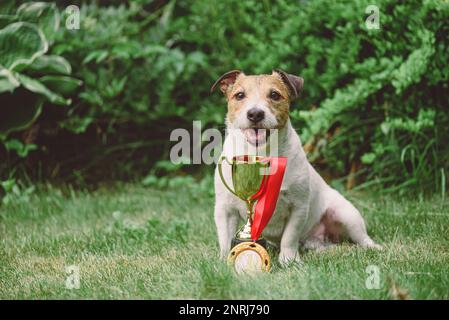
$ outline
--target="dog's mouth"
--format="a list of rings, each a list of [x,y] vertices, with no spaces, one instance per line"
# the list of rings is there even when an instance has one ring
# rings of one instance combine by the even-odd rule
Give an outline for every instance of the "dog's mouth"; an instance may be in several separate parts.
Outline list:
[[[259,128],[248,128],[244,129],[241,129],[245,137],[249,143],[257,147],[257,146],[261,146],[266,144],[270,134],[270,130],[269,129]]]

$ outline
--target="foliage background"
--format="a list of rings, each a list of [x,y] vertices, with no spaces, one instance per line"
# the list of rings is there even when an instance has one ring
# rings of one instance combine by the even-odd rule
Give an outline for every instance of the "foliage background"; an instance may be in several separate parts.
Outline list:
[[[231,69],[239,68],[248,73],[266,73],[277,67],[305,78],[304,94],[292,111],[292,118],[313,163],[337,187],[379,187],[386,192],[431,191],[445,194],[449,161],[449,91],[449,2],[440,0],[407,1],[375,0],[380,10],[380,30],[367,30],[365,9],[372,1],[335,1],[327,0],[305,1],[194,1],[139,0],[135,1],[58,1],[55,8],[61,22],[56,29],[43,10],[21,15],[17,10],[24,1],[2,1],[0,27],[5,28],[14,21],[28,21],[43,30],[49,45],[45,55],[64,59],[71,67],[71,72],[43,68],[37,57],[27,65],[10,71],[43,83],[56,97],[34,82],[31,90],[23,83],[11,90],[10,79],[0,78],[0,180],[4,190],[11,192],[21,183],[44,181],[90,184],[102,181],[143,179],[143,183],[161,186],[192,179],[189,174],[202,176],[212,169],[195,166],[176,167],[167,161],[170,147],[169,132],[178,127],[192,128],[192,120],[201,120],[204,127],[223,127],[225,104],[221,96],[208,94],[210,86],[219,75]],[[76,3],[81,9],[80,30],[67,30],[65,7]],[[13,41],[0,41],[1,55],[17,56],[21,35],[17,32]],[[24,124],[7,133],[10,118],[23,120]],[[27,121],[21,119],[28,107],[38,111]]]

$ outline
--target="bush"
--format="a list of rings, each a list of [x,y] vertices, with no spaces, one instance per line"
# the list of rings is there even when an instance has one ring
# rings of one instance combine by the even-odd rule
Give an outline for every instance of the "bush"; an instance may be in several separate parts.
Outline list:
[[[71,100],[64,97],[81,85],[81,81],[70,76],[71,66],[67,60],[60,56],[48,54],[48,49],[59,29],[59,13],[54,4],[40,3],[26,3],[19,6],[16,12],[0,16],[0,78],[0,140],[7,152],[15,152],[18,157],[24,158],[28,156],[29,152],[37,148],[32,134],[24,135],[21,140],[10,136],[13,132],[22,131],[27,131],[40,115],[46,105],[56,105],[65,106],[70,104]],[[7,159],[1,163],[0,170],[4,165],[8,171],[10,163]]]
[[[167,158],[169,129],[177,127],[191,127],[191,120],[202,120],[204,126],[223,126],[225,107],[222,97],[209,95],[210,84],[221,74],[237,67],[248,73],[270,72],[274,68],[281,68],[305,77],[304,95],[292,112],[293,125],[297,128],[313,162],[333,177],[348,177],[347,186],[352,187],[355,179],[385,187],[385,191],[404,190],[446,190],[445,171],[449,163],[449,148],[443,139],[449,136],[449,102],[447,96],[449,73],[448,58],[449,4],[439,0],[411,1],[380,0],[376,2],[380,10],[380,30],[368,30],[365,25],[367,1],[341,2],[326,0],[292,2],[240,1],[130,1],[124,4],[114,1],[102,1],[98,4],[81,3],[81,30],[59,30],[50,52],[65,58],[74,66],[74,76],[82,80],[85,85],[71,96],[73,103],[69,108],[48,113],[47,117],[36,120],[47,129],[41,131],[38,139],[39,149],[31,152],[37,156],[31,168],[43,161],[42,176],[67,179],[109,177],[129,178],[146,174],[156,162]],[[62,140],[70,141],[68,148],[57,142]]]

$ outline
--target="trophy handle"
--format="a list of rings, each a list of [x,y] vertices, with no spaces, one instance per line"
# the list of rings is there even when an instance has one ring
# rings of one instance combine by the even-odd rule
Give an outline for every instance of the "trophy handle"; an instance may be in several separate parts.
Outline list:
[[[227,183],[223,175],[222,168],[222,163],[224,159],[228,164],[232,165],[228,160],[226,157],[227,156],[221,156],[217,164],[218,168],[218,171],[221,179],[225,187],[233,194],[238,197],[239,197],[234,190],[233,191]]]

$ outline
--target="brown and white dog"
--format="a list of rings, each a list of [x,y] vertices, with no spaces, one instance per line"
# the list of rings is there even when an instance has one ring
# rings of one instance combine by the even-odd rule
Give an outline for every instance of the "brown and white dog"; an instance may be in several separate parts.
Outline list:
[[[279,261],[283,264],[292,261],[299,261],[298,249],[301,243],[308,249],[320,249],[347,238],[355,243],[367,247],[382,248],[368,236],[363,218],[355,207],[338,192],[330,187],[313,168],[307,159],[298,135],[290,123],[289,112],[291,102],[298,97],[303,87],[303,79],[276,69],[272,74],[254,75],[246,75],[237,69],[222,75],[211,88],[212,92],[218,85],[226,97],[228,106],[226,121],[228,133],[224,143],[222,155],[230,158],[237,155],[248,154],[261,154],[262,149],[267,149],[270,143],[265,132],[271,129],[277,129],[278,156],[288,157],[288,163],[277,204],[276,210],[262,235],[269,241],[280,247]],[[245,204],[226,189],[216,170],[215,175],[215,219],[218,235],[221,257],[226,257],[230,251],[231,240],[237,229],[240,218],[246,219]],[[224,165],[223,171],[227,181],[231,181],[230,165]]]

